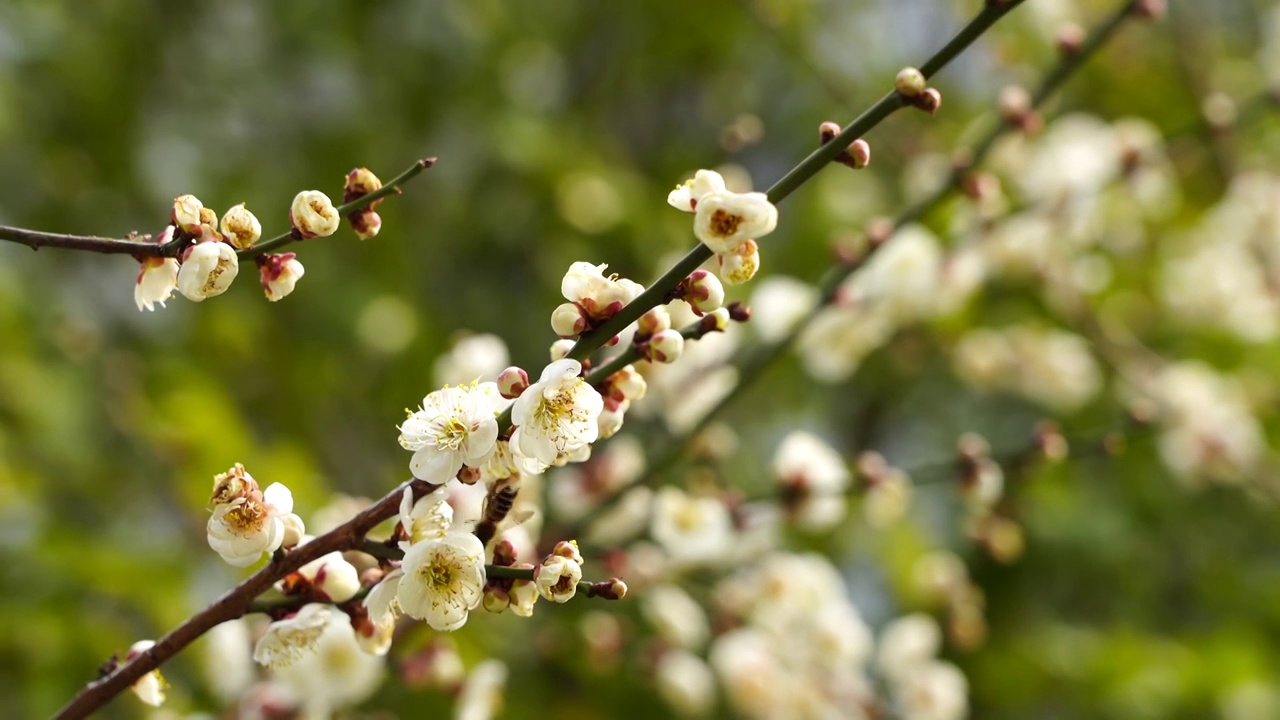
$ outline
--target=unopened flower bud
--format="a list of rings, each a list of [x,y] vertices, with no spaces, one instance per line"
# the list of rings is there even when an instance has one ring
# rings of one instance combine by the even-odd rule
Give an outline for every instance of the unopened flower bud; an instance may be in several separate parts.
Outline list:
[[[178,290],[191,301],[196,302],[222,294],[227,289],[238,274],[238,258],[234,249],[227,242],[205,241],[198,243],[187,250],[183,256],[177,279]]]
[[[1167,11],[1167,4],[1166,0],[1135,0],[1133,10],[1138,17],[1147,19],[1158,20],[1163,18]]]
[[[510,597],[507,591],[503,588],[499,586],[490,584],[485,586],[483,594],[482,605],[486,611],[494,613],[500,613],[506,610],[510,604]]]
[[[913,104],[918,108],[932,115],[936,114],[942,103],[942,97],[940,92],[935,88],[928,88],[913,98]]]
[[[704,335],[711,332],[722,332],[726,330],[731,320],[731,314],[728,308],[722,307],[711,313],[709,313],[703,317],[699,324],[697,338],[701,338]]]
[[[173,224],[185,231],[192,234],[197,234],[201,221],[201,210],[203,206],[200,200],[193,195],[185,194],[174,198],[171,216]]]
[[[539,594],[545,599],[559,603],[568,602],[576,593],[577,586],[581,579],[581,564],[571,559],[557,555],[549,555],[534,571],[534,580]]]
[[[532,616],[534,606],[540,595],[536,581],[515,580],[509,592],[512,613],[523,618]],[[519,567],[532,568],[532,564],[524,563]]]
[[[502,397],[508,399],[515,399],[528,388],[530,384],[529,377],[526,371],[518,367],[512,366],[505,369],[498,375],[497,382],[499,392]]]
[[[578,306],[573,303],[562,303],[554,309],[551,318],[551,326],[554,332],[561,338],[575,338],[587,329],[587,320]]]
[[[620,403],[609,401],[605,403],[605,407],[597,417],[596,423],[598,434],[598,439],[603,440],[614,436],[623,426],[625,419],[625,413],[629,406],[630,402],[625,400]]]
[[[560,541],[554,547],[551,554],[572,560],[580,565],[584,562],[576,541],[569,541]]]
[[[269,301],[275,302],[288,295],[294,290],[297,282],[304,274],[305,270],[302,264],[297,260],[295,253],[261,254],[256,260],[260,274],[260,281],[266,296]]]
[[[517,553],[514,544],[508,539],[504,538],[495,543],[493,547],[493,564],[500,566],[511,566],[515,564],[517,557]]]
[[[738,285],[746,283],[753,278],[759,269],[760,261],[758,244],[753,240],[747,240],[732,252],[717,254],[717,259],[720,278],[729,285]]]
[[[726,309],[730,320],[734,322],[741,323],[749,322],[752,316],[752,308],[740,301],[735,301],[726,306]]]
[[[340,218],[329,197],[320,191],[308,190],[297,194],[292,204],[290,212],[290,223],[301,238],[326,237],[335,233],[340,224]]]
[[[1065,56],[1070,57],[1078,53],[1086,37],[1084,29],[1078,24],[1068,22],[1059,28],[1056,37],[1056,44],[1059,51]]]
[[[672,329],[668,329],[655,334],[649,341],[649,359],[661,363],[671,363],[676,361],[682,353],[685,339],[679,331]]]
[[[262,230],[260,223],[253,213],[247,210],[243,202],[227,210],[222,219],[220,226],[221,233],[225,239],[238,249],[250,248],[261,236]]]
[[[841,127],[838,123],[830,121],[824,121],[819,126],[820,143],[824,145],[828,143],[843,131]]]
[[[589,584],[586,591],[587,597],[594,597],[609,600],[620,600],[626,596],[628,588],[625,582],[621,579],[616,577],[609,580]]]
[[[200,210],[201,225],[218,226],[218,218],[215,211],[207,207],[202,207]]]
[[[637,333],[644,336],[651,336],[659,332],[669,329],[671,326],[671,320],[668,312],[665,307],[659,306],[648,311],[639,318],[637,325]]]
[[[551,344],[549,351],[550,358],[552,362],[566,358],[576,343],[570,339],[560,339]]]
[[[1025,115],[1032,110],[1032,98],[1026,89],[1018,85],[1008,85],[1001,89],[997,102],[1000,113],[1006,121],[1015,124],[1020,123]]]
[[[380,216],[377,212],[366,209],[350,213],[349,218],[353,229],[359,239],[366,240],[376,236],[379,233],[382,226],[382,220]]]
[[[849,165],[855,169],[862,169],[869,165],[871,158],[871,149],[868,142],[860,138],[853,141],[850,145],[847,151],[850,161]]]
[[[158,670],[154,670],[145,674],[137,681],[130,688],[139,699],[146,704],[155,707],[162,705],[166,698],[164,690],[168,685]],[[130,662],[154,646],[156,642],[149,640],[145,640],[134,643],[131,647],[125,657],[125,663]]]
[[[299,544],[305,536],[305,526],[300,516],[294,513],[289,513],[283,517],[284,537],[281,546],[285,548],[290,548]]]
[[[378,177],[366,168],[355,168],[348,173],[345,181],[343,203],[349,203],[382,188],[382,183]],[[371,208],[375,207],[383,200],[379,199],[365,207]]]
[[[468,485],[473,485],[481,480],[483,473],[481,468],[473,467],[465,464],[459,471],[456,477],[461,484]]]
[[[898,92],[905,97],[910,98],[914,98],[926,90],[926,79],[919,69],[912,67],[906,67],[899,71],[895,78],[895,87]]]
[[[724,288],[719,278],[705,269],[697,269],[681,282],[680,287],[684,298],[698,316],[713,311],[723,305],[725,294]]]
[[[333,603],[341,603],[350,600],[360,589],[359,574],[355,567],[345,560],[340,552],[335,551],[302,566],[297,573],[307,580],[319,597]]]
[[[647,383],[644,377],[635,369],[634,365],[628,365],[610,376],[608,382],[614,393],[627,400],[638,400],[644,397],[647,390]]]

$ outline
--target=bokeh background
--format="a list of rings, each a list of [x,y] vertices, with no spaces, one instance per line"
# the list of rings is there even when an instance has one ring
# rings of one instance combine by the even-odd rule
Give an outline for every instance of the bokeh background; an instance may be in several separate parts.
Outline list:
[[[296,247],[307,273],[292,296],[270,305],[247,269],[226,295],[195,305],[177,296],[156,313],[138,313],[131,294],[137,265],[129,258],[0,244],[0,692],[6,717],[46,717],[133,640],[159,636],[242,577],[208,550],[203,532],[212,475],[242,461],[260,481],[288,483],[305,519],[341,494],[377,498],[406,477],[408,455],[396,444],[396,423],[434,386],[433,363],[462,333],[489,332],[505,339],[514,362],[536,371],[545,361],[560,278],[571,261],[587,260],[645,282],[693,242],[686,217],[665,206],[665,192],[698,167],[715,167],[762,190],[813,149],[820,120],[847,121],[884,93],[898,68],[923,60],[978,9],[979,0],[749,0],[521,3],[475,0],[361,3],[151,2],[76,3],[15,0],[0,5],[0,223],[52,231],[120,236],[163,229],[172,196],[191,192],[219,211],[245,201],[271,235],[285,229],[291,196],[311,187],[338,196],[347,170],[366,165],[387,180],[424,155],[440,162],[382,205],[383,231],[362,243],[349,230]],[[1261,489],[1175,481],[1150,433],[1127,424],[1105,362],[1102,393],[1080,408],[1057,414],[1075,445],[1091,448],[1112,428],[1133,430],[1120,456],[1089,452],[1057,466],[1008,471],[1004,515],[1017,520],[1026,547],[1002,563],[966,535],[951,482],[934,482],[962,431],[982,432],[999,453],[1017,453],[1036,420],[1055,414],[1015,394],[972,390],[953,370],[950,351],[965,332],[984,325],[1061,324],[1034,280],[989,287],[953,316],[896,333],[849,378],[820,384],[789,356],[743,394],[726,417],[740,443],[719,476],[731,488],[768,488],[770,452],[790,428],[813,429],[849,459],[874,448],[905,468],[922,467],[912,513],[888,529],[873,529],[856,513],[829,533],[788,535],[788,545],[830,554],[871,626],[912,610],[946,614],[912,584],[912,565],[926,550],[953,549],[985,595],[986,641],[944,651],[968,676],[973,718],[1265,718],[1280,714],[1280,531],[1266,462],[1247,474]],[[1147,249],[1115,260],[1114,280],[1093,302],[1119,294],[1144,309],[1134,333],[1159,356],[1198,359],[1238,378],[1264,424],[1275,406],[1280,345],[1212,324],[1184,325],[1159,294],[1159,241],[1191,232],[1243,172],[1280,168],[1280,123],[1259,95],[1280,72],[1280,17],[1266,0],[1172,1],[1169,20],[1129,27],[1065,88],[1045,117],[1084,112],[1105,122],[1137,115],[1163,133],[1178,201],[1157,219],[1117,209],[1113,222],[1143,237]],[[936,79],[946,101],[937,117],[904,110],[873,131],[870,169],[828,168],[781,206],[780,228],[762,244],[763,272],[813,281],[832,263],[832,248],[946,175],[946,156],[991,125],[1000,87],[1034,81],[1055,59],[1054,36],[1064,20],[1089,25],[1115,2],[1030,0]],[[507,662],[506,717],[650,717],[668,714],[645,675],[653,645],[635,605],[581,601],[521,619],[478,617],[453,639],[468,668],[487,656]],[[347,717],[418,717],[452,708],[450,692],[397,681],[395,664],[431,638],[421,631],[393,651],[388,680]],[[199,645],[167,666],[173,713],[227,714]],[[582,617],[601,608],[618,615],[629,635],[616,665],[589,662]],[[949,245],[969,209],[959,200],[928,216],[926,224]],[[149,709],[123,696],[102,717],[147,717]],[[623,432],[656,444],[666,438],[638,418]],[[1226,111],[1233,100],[1240,122],[1210,127]],[[684,483],[681,465],[663,479]]]

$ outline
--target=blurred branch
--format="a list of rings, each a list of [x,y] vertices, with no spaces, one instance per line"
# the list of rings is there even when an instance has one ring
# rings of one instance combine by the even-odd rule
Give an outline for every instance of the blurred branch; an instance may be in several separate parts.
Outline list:
[[[834,266],[819,282],[819,301],[816,307],[792,327],[786,335],[776,341],[757,345],[735,363],[739,373],[739,381],[734,390],[723,398],[688,431],[680,436],[652,442],[649,446],[662,448],[661,454],[650,462],[644,476],[636,483],[620,489],[603,499],[591,515],[598,516],[614,506],[630,487],[655,483],[682,455],[687,445],[737,398],[742,390],[759,378],[786,350],[817,316],[818,311],[832,303],[842,282],[866,262],[876,249],[890,241],[892,233],[859,255]],[[1040,107],[1055,90],[1103,46],[1129,17],[1134,17],[1134,2],[1128,1],[1095,27],[1077,51],[1065,56],[1044,78],[1032,96],[1032,108]],[[955,168],[947,181],[933,193],[898,216],[892,225],[895,229],[919,220],[959,188],[968,172],[989,153],[998,138],[1016,126],[1008,121],[1001,121],[984,136],[967,155],[967,162]],[[579,536],[588,517],[569,529],[566,537]],[[822,147],[847,147],[847,141],[836,141]]]
[[[252,610],[254,599],[272,588],[275,583],[302,566],[331,552],[355,548],[369,531],[398,512],[404,489],[409,486],[418,497],[434,491],[435,487],[416,479],[402,484],[347,522],[286,554],[274,558],[263,568],[161,638],[150,648],[108,674],[89,683],[56,714],[56,720],[70,720],[86,717],[217,625],[241,617]]]
[[[25,245],[35,250],[46,247],[80,250],[105,254],[127,254],[137,258],[154,257],[176,257],[189,244],[185,241],[177,240],[162,245],[147,241],[151,235],[137,235],[124,239],[93,236],[83,236],[45,232],[9,226],[0,226],[0,239]],[[419,161],[378,190],[336,208],[339,215],[343,216],[392,194],[398,194],[400,186],[434,164],[436,158],[426,158]],[[241,259],[252,257],[292,242],[298,239],[291,230],[278,236],[259,243],[237,253]]]

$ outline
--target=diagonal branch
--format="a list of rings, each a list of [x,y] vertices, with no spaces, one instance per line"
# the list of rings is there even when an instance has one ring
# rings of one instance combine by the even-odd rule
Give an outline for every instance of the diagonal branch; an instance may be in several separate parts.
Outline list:
[[[346,523],[288,553],[274,559],[254,574],[158,640],[155,645],[110,673],[88,684],[55,715],[55,720],[71,720],[87,717],[149,672],[157,668],[202,635],[221,623],[241,617],[251,611],[254,599],[271,588],[278,581],[302,566],[331,552],[357,547],[368,531],[397,514],[405,487],[411,487],[417,497],[426,494],[437,488],[416,479],[402,484]]]

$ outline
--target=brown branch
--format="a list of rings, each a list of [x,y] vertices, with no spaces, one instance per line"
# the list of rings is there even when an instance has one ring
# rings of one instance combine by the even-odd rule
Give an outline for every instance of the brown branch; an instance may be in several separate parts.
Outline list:
[[[438,487],[416,480],[411,480],[399,486],[346,523],[282,556],[275,558],[260,570],[164,636],[151,648],[107,675],[89,683],[55,715],[55,720],[72,720],[86,717],[217,625],[241,617],[251,611],[255,598],[270,589],[276,582],[305,564],[332,552],[357,547],[367,532],[397,513],[405,487],[412,487],[415,495],[422,496]]]
[[[138,258],[153,257],[176,257],[189,243],[180,239],[162,245],[147,241],[151,235],[137,235],[138,239],[99,237],[45,232],[9,226],[0,226],[0,239],[28,246],[35,250],[45,247],[79,250],[107,254],[127,254]],[[389,195],[400,193],[399,187],[422,171],[434,165],[436,157],[418,160],[404,172],[384,185],[379,190],[347,203],[337,206],[337,214],[344,217],[352,211],[366,206]],[[291,230],[275,237],[262,241],[237,253],[243,259],[255,256],[297,240]]]

